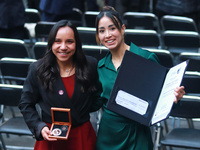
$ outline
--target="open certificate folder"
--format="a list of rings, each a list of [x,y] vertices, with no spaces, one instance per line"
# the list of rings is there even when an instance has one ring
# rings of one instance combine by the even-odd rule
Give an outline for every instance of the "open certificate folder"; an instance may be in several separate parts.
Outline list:
[[[188,61],[183,62],[171,68],[167,68],[156,63],[150,60],[144,58],[129,51],[126,51],[119,71],[109,100],[107,106],[108,109],[147,126],[150,126],[154,124],[167,118],[168,117],[174,102],[175,95],[174,94],[174,89],[180,85],[186,69]]]

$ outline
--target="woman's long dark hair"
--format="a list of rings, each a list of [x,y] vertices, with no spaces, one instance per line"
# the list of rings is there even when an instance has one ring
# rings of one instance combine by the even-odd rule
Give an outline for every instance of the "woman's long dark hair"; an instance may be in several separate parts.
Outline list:
[[[76,48],[75,53],[73,57],[73,62],[76,68],[75,73],[76,78],[81,82],[82,87],[82,91],[88,90],[91,91],[96,90],[90,81],[91,79],[91,72],[87,63],[87,61],[82,49],[82,46],[80,38],[77,30],[75,26],[69,21],[65,20],[61,20],[54,25],[51,30],[48,39],[48,43],[46,51],[44,57],[38,61],[40,62],[37,68],[37,74],[39,78],[39,79],[46,90],[48,90],[52,91],[54,83],[59,76],[58,67],[59,69],[58,63],[57,65],[56,57],[53,53],[52,50],[52,46],[55,41],[55,38],[58,30],[62,27],[68,26],[69,27],[73,30],[75,39],[76,41]]]

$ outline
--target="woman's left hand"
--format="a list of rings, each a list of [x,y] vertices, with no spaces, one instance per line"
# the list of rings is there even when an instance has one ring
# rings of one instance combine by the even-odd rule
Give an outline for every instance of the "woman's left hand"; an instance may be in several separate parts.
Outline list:
[[[176,103],[184,96],[182,95],[186,95],[185,94],[184,86],[180,86],[180,87],[175,88],[174,92],[175,96],[174,103]]]

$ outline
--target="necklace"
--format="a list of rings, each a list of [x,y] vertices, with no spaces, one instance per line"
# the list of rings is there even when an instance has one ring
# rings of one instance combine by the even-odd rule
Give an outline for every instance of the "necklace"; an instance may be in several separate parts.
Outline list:
[[[73,70],[74,66],[73,66],[70,68],[65,70],[65,72],[69,73],[70,72]]]

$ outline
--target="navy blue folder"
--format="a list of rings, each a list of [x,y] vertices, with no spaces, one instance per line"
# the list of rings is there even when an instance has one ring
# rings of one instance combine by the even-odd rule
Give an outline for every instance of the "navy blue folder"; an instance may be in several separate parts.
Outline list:
[[[156,106],[165,80],[167,74],[170,68],[167,68],[150,60],[144,58],[140,56],[129,51],[125,51],[124,57],[114,85],[107,106],[108,109],[121,115],[138,122],[144,125],[149,126],[153,125],[151,121]],[[134,111],[128,108],[126,108],[129,107],[129,103],[124,105],[128,105],[125,108],[123,105],[119,104],[116,102],[118,95],[121,92],[127,94],[135,97],[140,99],[142,102],[140,108],[144,109],[144,110],[140,110]],[[123,98],[119,100],[124,104],[123,100],[124,96]],[[142,107],[147,107],[148,108],[144,108]],[[143,112],[145,110],[147,111]]]

